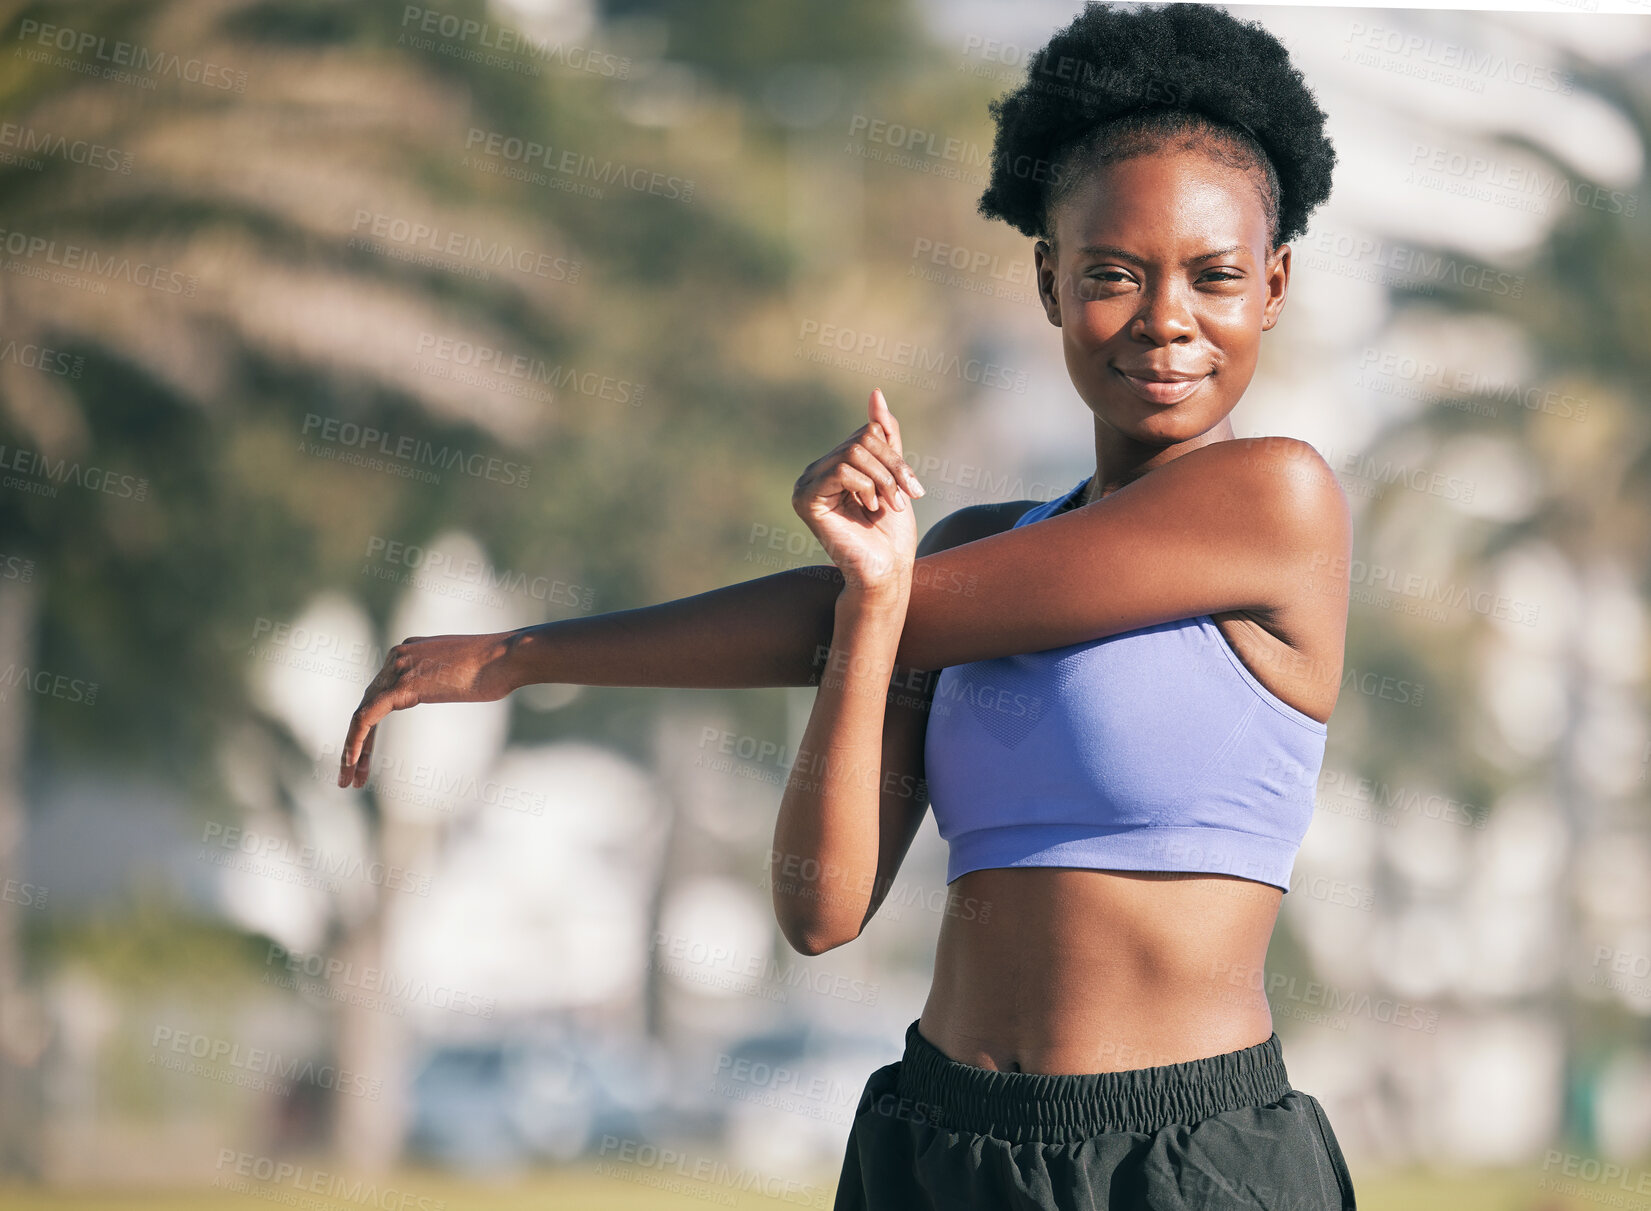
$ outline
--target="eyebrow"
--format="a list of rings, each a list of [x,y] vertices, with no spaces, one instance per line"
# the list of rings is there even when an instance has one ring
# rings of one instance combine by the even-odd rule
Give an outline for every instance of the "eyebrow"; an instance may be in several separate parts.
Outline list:
[[[1101,244],[1094,244],[1081,246],[1077,251],[1078,255],[1091,254],[1108,255],[1138,265],[1148,265],[1147,259],[1115,245]],[[1234,245],[1213,250],[1188,258],[1180,263],[1184,266],[1189,266],[1202,261],[1246,250],[1243,245]]]

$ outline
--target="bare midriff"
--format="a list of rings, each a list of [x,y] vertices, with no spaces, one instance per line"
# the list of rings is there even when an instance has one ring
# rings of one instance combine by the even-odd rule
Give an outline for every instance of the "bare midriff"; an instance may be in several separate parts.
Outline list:
[[[917,1027],[922,1036],[953,1060],[992,1070],[1063,1074],[1107,1072],[1184,1062],[1265,1043],[1273,1029],[1262,970],[1283,892],[1270,885],[1234,876],[1043,867],[973,870],[953,881],[941,927],[931,990]]]

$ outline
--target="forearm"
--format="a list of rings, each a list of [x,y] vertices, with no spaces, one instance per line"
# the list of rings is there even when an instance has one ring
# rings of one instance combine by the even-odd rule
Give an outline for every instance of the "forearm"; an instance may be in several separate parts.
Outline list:
[[[545,623],[514,631],[510,656],[512,680],[518,685],[546,682],[599,686],[729,688],[812,685],[832,635],[835,604],[844,584],[840,571],[827,564],[793,569],[655,605]]]
[[[874,600],[845,589],[834,605],[834,632],[814,705],[781,799],[771,856],[770,873],[775,914],[787,939],[802,953],[818,953],[855,936],[869,914],[880,841],[880,789],[885,708],[910,586]]]
[[[1344,567],[1351,550],[1351,517],[1335,475],[1311,447],[1288,438],[1283,451],[1242,438],[1194,450],[1102,499],[1061,515],[918,556],[898,653],[901,667],[926,670],[1065,646],[1169,621],[1234,609],[1278,610],[1281,586],[1318,567]],[[542,681],[590,685],[722,688],[809,685],[831,633],[834,605],[844,579],[832,565],[811,565],[649,607],[548,623],[518,631],[509,672],[518,685]]]

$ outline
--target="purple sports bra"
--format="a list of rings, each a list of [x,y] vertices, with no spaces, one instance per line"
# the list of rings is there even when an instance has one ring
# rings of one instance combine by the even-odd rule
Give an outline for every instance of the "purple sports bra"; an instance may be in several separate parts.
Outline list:
[[[1293,863],[1311,818],[1328,727],[1278,698],[1241,662],[1210,615],[1200,615],[1062,647],[947,667],[937,680],[925,743],[926,778],[937,825],[949,846],[948,881],[982,867],[1056,866],[1139,871],[1215,872],[1241,876],[1288,890]],[[1069,493],[1028,510],[1015,525],[1033,524],[1061,510],[1088,482],[1088,477]]]

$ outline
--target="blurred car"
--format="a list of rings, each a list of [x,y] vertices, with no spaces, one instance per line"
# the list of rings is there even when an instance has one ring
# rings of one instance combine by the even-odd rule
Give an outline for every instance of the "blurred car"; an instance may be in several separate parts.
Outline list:
[[[437,1044],[429,1049],[412,1082],[408,1150],[443,1166],[472,1171],[514,1170],[534,1163],[570,1161],[598,1150],[605,1135],[636,1141],[653,1140],[673,1129],[669,1065],[651,1044],[595,1037],[569,1030],[469,1042]]]
[[[709,1090],[713,1115],[719,1115],[726,1147],[732,1163],[780,1173],[833,1171],[840,1165],[852,1120],[867,1080],[875,1069],[899,1059],[904,1041],[875,1033],[800,1025],[743,1038],[715,1056]]]

